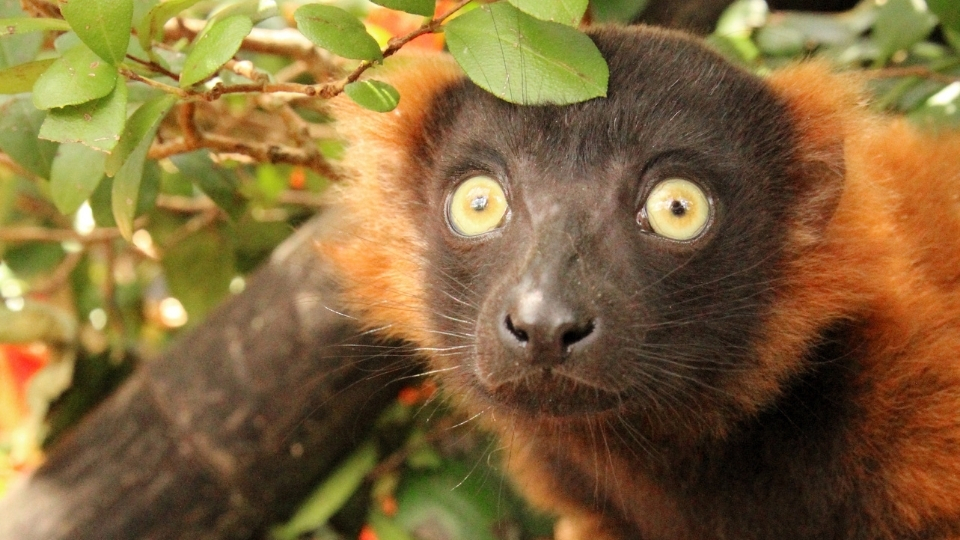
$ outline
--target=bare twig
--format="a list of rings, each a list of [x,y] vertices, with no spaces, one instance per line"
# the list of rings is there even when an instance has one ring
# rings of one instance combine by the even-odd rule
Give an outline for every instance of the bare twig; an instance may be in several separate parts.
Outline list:
[[[924,66],[910,66],[908,67],[893,67],[870,70],[866,71],[867,75],[873,78],[889,78],[912,77],[917,77],[947,84],[951,84],[956,82],[960,82],[960,76],[953,76],[940,73]]]
[[[127,53],[126,58],[150,70],[175,80],[179,80],[179,75],[170,71],[153,61],[145,61]]]
[[[188,147],[199,148],[202,143],[202,136],[198,131],[195,123],[196,105],[194,102],[185,102],[180,105],[177,118],[178,122],[184,142]]]
[[[56,229],[28,226],[20,227],[6,227],[0,228],[0,242],[9,243],[40,242],[50,242],[54,243],[69,242],[76,242],[84,245],[100,243],[121,237],[119,230],[115,228],[98,228],[87,234],[81,234],[71,229]]]
[[[267,84],[270,80],[270,75],[267,73],[256,68],[253,63],[248,60],[230,60],[223,67],[229,70],[256,83]]]
[[[46,18],[62,18],[59,9],[55,3],[42,0],[21,0],[20,4],[23,11],[33,17]]]
[[[206,196],[190,197],[165,194],[158,194],[156,201],[156,207],[173,212],[189,214],[208,212],[216,207],[214,202]]]
[[[248,156],[257,162],[266,163],[284,163],[303,166],[308,168],[331,179],[336,179],[340,176],[334,169],[318,152],[299,149],[277,144],[260,143],[209,133],[198,133],[199,139],[194,145],[183,139],[177,140],[169,143],[155,144],[149,152],[150,159],[159,159],[204,148],[218,152],[239,154]]]
[[[171,233],[165,240],[163,245],[159,250],[161,255],[165,251],[207,227],[217,222],[223,215],[221,209],[214,207],[189,219],[186,223],[176,230]]]

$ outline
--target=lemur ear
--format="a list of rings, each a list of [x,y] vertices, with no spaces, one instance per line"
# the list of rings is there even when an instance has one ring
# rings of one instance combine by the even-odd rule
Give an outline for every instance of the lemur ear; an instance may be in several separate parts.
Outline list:
[[[769,85],[786,103],[792,117],[796,134],[796,165],[793,171],[798,189],[798,202],[793,213],[795,224],[792,228],[795,244],[799,249],[818,243],[835,212],[844,188],[844,180],[848,171],[845,160],[845,140],[860,118],[862,81],[857,77],[834,74],[825,63],[809,62],[781,70],[768,78]],[[810,84],[821,80],[824,84]]]

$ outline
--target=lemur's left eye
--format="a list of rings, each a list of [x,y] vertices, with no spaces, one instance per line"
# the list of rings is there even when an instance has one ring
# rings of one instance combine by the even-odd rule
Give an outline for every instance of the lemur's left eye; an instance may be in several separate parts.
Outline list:
[[[712,212],[712,206],[709,196],[696,184],[683,178],[671,178],[660,182],[653,188],[638,215],[638,222],[653,233],[672,240],[683,241],[693,240],[707,228]]]
[[[491,231],[497,228],[503,223],[508,207],[505,194],[501,185],[495,179],[485,176],[476,176],[468,179],[457,186],[449,200],[447,212],[449,222],[454,230],[461,235],[470,237],[480,235]]]

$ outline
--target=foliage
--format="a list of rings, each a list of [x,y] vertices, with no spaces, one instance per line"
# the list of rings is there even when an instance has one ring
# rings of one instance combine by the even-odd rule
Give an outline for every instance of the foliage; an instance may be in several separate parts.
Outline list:
[[[39,434],[56,435],[118,383],[138,358],[148,358],[228,295],[244,290],[244,276],[321,204],[323,188],[336,179],[340,147],[324,103],[341,92],[366,108],[387,113],[403,98],[388,83],[369,78],[368,70],[404,48],[447,46],[471,79],[504,99],[524,103],[569,103],[605,95],[607,70],[592,43],[576,29],[585,15],[595,20],[629,20],[645,3],[641,0],[502,1],[478,6],[453,0],[374,0],[378,7],[351,0],[321,4],[297,0],[74,0],[60,5],[47,0],[0,0],[0,307],[0,343],[12,343],[0,350],[0,398],[0,427],[10,427],[10,418],[26,414],[31,432],[0,431],[0,490],[10,471],[35,462],[32,442]],[[376,438],[348,458],[289,523],[276,526],[276,538],[338,538],[345,533],[403,539],[428,526],[439,527],[442,538],[523,537],[545,534],[550,528],[500,489],[504,482],[487,462],[488,443],[477,434],[455,429],[421,390],[408,390],[384,416]],[[950,0],[864,0],[855,10],[835,15],[769,12],[763,0],[739,0],[726,12],[710,42],[730,57],[761,74],[803,56],[821,55],[842,66],[867,69],[880,106],[932,126],[960,126],[960,3]],[[47,408],[74,371],[73,385],[46,417]]]

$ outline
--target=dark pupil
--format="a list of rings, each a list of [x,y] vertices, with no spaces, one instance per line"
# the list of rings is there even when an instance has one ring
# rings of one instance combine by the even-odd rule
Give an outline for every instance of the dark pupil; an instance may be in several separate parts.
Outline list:
[[[670,210],[673,215],[677,217],[681,217],[686,214],[687,208],[687,204],[681,200],[676,199],[671,202]]]
[[[473,210],[478,212],[482,211],[486,208],[488,200],[486,196],[478,196],[471,201],[470,206]]]

